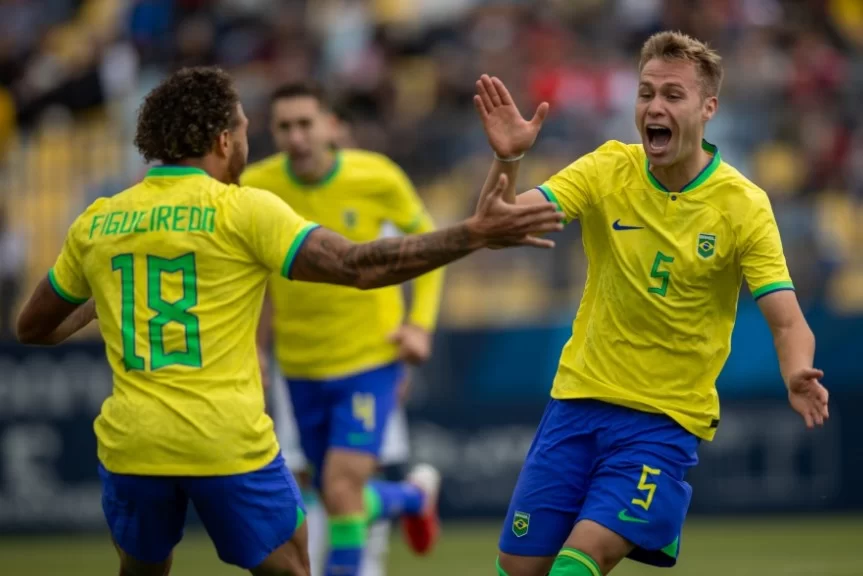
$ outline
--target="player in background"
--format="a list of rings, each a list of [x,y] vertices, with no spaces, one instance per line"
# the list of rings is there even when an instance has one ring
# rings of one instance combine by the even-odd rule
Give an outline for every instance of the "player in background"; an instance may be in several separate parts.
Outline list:
[[[406,376],[399,385],[398,401],[386,424],[379,459],[381,473],[388,478],[402,477],[410,456],[410,447],[407,418],[405,406],[411,383],[411,375],[409,369]],[[391,521],[377,521],[369,527],[368,536],[361,563],[360,576],[385,576],[389,550]],[[335,124],[335,132],[334,145],[338,148],[356,148],[354,133],[355,117],[351,110],[343,106],[334,108]],[[384,228],[383,236],[397,235],[398,230],[389,222]]]
[[[495,155],[486,190],[503,174],[510,176],[506,199],[518,206],[554,203],[569,220],[579,219],[589,264],[586,285],[569,341],[563,348],[549,403],[517,482],[499,544],[498,572],[510,576],[596,576],[609,573],[624,557],[659,566],[674,566],[679,553],[679,536],[692,495],[684,474],[696,464],[699,442],[712,439],[721,419],[715,382],[728,356],[741,283],[745,279],[771,330],[790,404],[810,428],[828,419],[828,392],[819,382],[823,372],[813,368],[815,341],[798,304],[783,253],[779,233],[767,194],[722,160],[718,148],[704,140],[705,125],[715,115],[723,72],[718,54],[700,42],[680,33],[663,32],[649,38],[642,47],[634,118],[643,142],[629,145],[612,140],[574,162],[536,188],[516,196],[514,186],[519,160],[534,142],[548,108],[543,102],[531,122],[522,118],[501,81],[482,76],[474,101]]]
[[[427,465],[417,467],[404,483],[372,480],[379,466],[385,430],[396,412],[399,387],[407,377],[404,364],[418,365],[428,359],[442,285],[442,271],[435,271],[413,281],[413,303],[406,316],[400,286],[364,292],[348,287],[325,287],[273,277],[268,290],[272,313],[265,308],[259,330],[259,347],[267,351],[271,332],[275,337],[276,358],[287,387],[300,442],[311,472],[313,486],[319,490],[328,517],[329,549],[325,574],[358,574],[367,538],[367,525],[402,515],[407,539],[415,551],[426,554],[433,544],[439,531],[437,516],[438,473]],[[336,147],[338,123],[319,88],[305,83],[279,87],[271,99],[271,130],[279,153],[250,166],[243,175],[243,183],[272,191],[304,217],[319,222],[358,242],[379,238],[390,222],[404,233],[423,233],[435,228],[406,175],[389,159],[373,152]],[[324,539],[314,536],[310,550]]]
[[[307,463],[300,444],[297,426],[286,385],[277,385],[269,388],[271,402],[270,407],[282,453],[289,468],[294,474],[300,487],[307,513],[308,537],[312,576],[317,576],[323,568],[328,539],[327,515],[311,482]],[[388,478],[400,477],[409,457],[409,439],[404,403],[410,383],[408,375],[399,385],[399,401],[388,418],[384,429],[379,458],[381,473]],[[366,544],[363,550],[359,576],[384,576],[389,548],[391,521],[387,519],[369,525]],[[326,122],[333,130],[332,142],[335,149],[343,149],[357,147],[353,135],[353,120],[349,110],[342,107],[334,107],[331,119]],[[270,381],[276,381],[280,377],[275,369],[269,368]],[[386,223],[382,235],[393,235],[392,225]],[[270,334],[261,334],[259,340],[267,347]]]
[[[312,576],[319,576],[323,568],[328,539],[327,530],[327,515],[311,483],[308,466],[300,445],[298,432],[286,386],[277,385],[269,388],[270,409],[281,451],[287,466],[296,477],[306,509],[306,521],[308,528],[308,546]],[[391,415],[385,428],[380,457],[382,472],[386,478],[400,477],[409,457],[409,442],[406,417],[401,404]],[[369,526],[366,544],[362,554],[359,576],[385,576],[388,552],[391,522],[387,519],[376,522]],[[274,366],[270,371],[271,382],[280,376]]]
[[[544,245],[530,234],[558,227],[551,213],[507,205],[501,198],[505,176],[494,193],[480,197],[476,214],[462,224],[428,234],[358,244],[304,219],[269,192],[237,185],[248,155],[247,120],[230,76],[216,68],[191,68],[174,73],[148,94],[139,113],[135,143],[147,162],[158,161],[142,182],[112,197],[96,200],[71,226],[56,264],[39,284],[18,318],[17,335],[22,343],[49,345],[61,342],[98,316],[115,385],[95,422],[105,516],[121,559],[121,576],[162,576],[170,572],[173,549],[181,539],[189,500],[193,502],[221,558],[256,575],[308,575],[307,533],[300,494],[280,455],[271,419],[266,416],[254,335],[267,282],[274,272],[293,279],[370,289],[406,281],[493,243]]]

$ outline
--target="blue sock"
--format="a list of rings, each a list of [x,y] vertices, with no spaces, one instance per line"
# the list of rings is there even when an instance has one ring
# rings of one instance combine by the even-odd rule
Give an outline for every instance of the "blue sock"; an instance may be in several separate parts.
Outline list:
[[[405,515],[416,515],[421,511],[425,502],[425,494],[417,487],[407,482],[388,482],[375,480],[368,483],[365,488],[364,495],[366,511],[369,523],[382,519],[393,519]]]
[[[362,516],[342,516],[329,519],[330,543],[330,548],[325,571],[325,576],[358,576],[360,569],[363,548],[365,544],[367,529],[366,519]]]

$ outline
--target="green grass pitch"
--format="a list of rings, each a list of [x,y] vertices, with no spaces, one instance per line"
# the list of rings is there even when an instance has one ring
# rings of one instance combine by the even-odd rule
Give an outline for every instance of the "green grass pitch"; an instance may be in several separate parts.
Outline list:
[[[665,573],[684,576],[863,576],[863,517],[823,518],[790,517],[777,519],[693,519],[688,523],[682,542],[682,554],[678,567],[670,571],[641,566],[625,560],[613,576],[647,576]],[[117,573],[117,561],[106,535],[83,535],[66,537],[0,537],[0,574],[7,576],[107,576]],[[390,564],[390,576],[496,576],[494,565],[498,527],[493,524],[451,524],[446,526],[439,547],[427,558],[414,558],[395,534]],[[191,531],[177,549],[173,576],[239,576],[243,571],[220,564],[210,543],[202,533]]]

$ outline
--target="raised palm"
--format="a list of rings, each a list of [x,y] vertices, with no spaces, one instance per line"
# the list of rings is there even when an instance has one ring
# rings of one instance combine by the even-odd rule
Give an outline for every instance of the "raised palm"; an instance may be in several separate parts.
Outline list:
[[[808,428],[822,425],[829,416],[828,403],[829,395],[827,390],[818,380],[823,377],[823,372],[817,369],[803,369],[791,375],[788,386],[789,394],[789,401],[793,409],[803,417]]]
[[[549,109],[548,104],[544,102],[540,104],[531,120],[526,120],[519,111],[506,87],[497,77],[493,78],[483,74],[476,84],[477,93],[474,97],[474,104],[480,116],[491,147],[499,157],[506,158],[515,157],[527,151],[534,143]]]

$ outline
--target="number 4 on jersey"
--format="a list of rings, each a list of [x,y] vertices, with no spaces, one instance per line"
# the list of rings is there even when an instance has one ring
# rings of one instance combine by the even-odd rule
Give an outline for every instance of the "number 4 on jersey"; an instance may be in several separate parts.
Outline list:
[[[147,308],[156,314],[148,322],[148,339],[150,354],[150,369],[155,370],[174,365],[201,367],[202,361],[199,318],[188,310],[198,304],[195,254],[189,253],[172,260],[150,255],[146,256],[147,268],[146,280]],[[137,354],[136,347],[134,264],[134,254],[121,254],[112,258],[112,270],[120,272],[121,292],[121,327],[123,346],[123,359],[126,370],[145,370],[145,358]],[[180,272],[182,276],[182,298],[173,302],[165,300],[162,295],[162,273],[173,273]],[[183,328],[185,336],[185,351],[165,352],[164,328],[171,323],[179,324]]]
[[[660,266],[664,263],[670,263],[674,262],[674,257],[665,255],[660,250],[657,254],[653,263],[651,272],[650,274],[651,278],[656,278],[661,279],[661,286],[652,286],[648,288],[648,292],[654,294],[665,297],[667,292],[670,279],[670,272],[666,270],[660,270]]]

